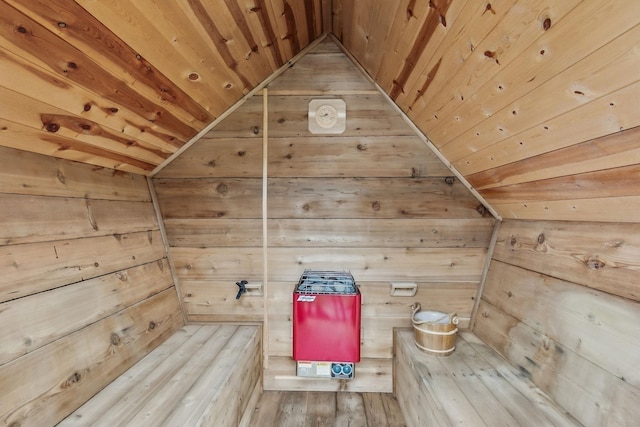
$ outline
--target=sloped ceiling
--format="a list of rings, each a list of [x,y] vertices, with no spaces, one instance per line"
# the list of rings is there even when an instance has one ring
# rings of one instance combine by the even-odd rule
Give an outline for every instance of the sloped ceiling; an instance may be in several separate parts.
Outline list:
[[[420,1],[412,0],[179,0],[0,0],[0,90],[2,97],[0,116],[0,145],[7,146],[147,175],[324,32],[332,32],[353,57],[430,140],[446,159],[504,218],[612,221],[636,221],[640,200],[640,155],[638,98],[640,94],[640,2],[633,0],[518,0],[485,1],[445,0]]]
[[[3,102],[0,117],[0,145],[12,147],[146,175],[325,31],[328,24],[321,18],[329,14],[329,2],[321,0],[179,0],[0,0],[0,96]]]

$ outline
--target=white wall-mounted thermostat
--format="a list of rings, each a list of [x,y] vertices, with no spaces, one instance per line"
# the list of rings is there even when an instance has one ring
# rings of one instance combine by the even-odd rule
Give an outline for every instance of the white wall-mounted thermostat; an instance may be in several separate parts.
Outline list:
[[[309,102],[309,110],[308,114],[309,120],[309,132],[316,134],[340,134],[344,132],[346,128],[346,105],[343,99],[314,99]]]

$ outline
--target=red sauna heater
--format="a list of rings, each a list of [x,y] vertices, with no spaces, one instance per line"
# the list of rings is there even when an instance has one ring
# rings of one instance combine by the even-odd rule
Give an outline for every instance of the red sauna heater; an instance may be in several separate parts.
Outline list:
[[[350,272],[342,271],[329,271],[305,270],[294,289],[293,296],[293,358],[296,362],[297,376],[308,377],[350,379],[354,377],[354,364],[360,361],[361,303],[361,294]]]

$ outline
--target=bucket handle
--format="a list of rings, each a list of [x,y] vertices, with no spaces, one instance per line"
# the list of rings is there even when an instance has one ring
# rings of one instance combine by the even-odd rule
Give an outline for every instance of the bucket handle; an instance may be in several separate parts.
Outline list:
[[[418,302],[416,302],[411,306],[412,310],[412,321],[414,325],[418,325],[426,323],[437,323],[442,320],[448,317],[451,319],[451,323],[458,325],[459,321],[458,317],[456,313],[445,314],[441,317],[437,319],[430,321],[426,320],[422,321],[415,321],[415,315],[419,312],[421,308],[421,304]]]

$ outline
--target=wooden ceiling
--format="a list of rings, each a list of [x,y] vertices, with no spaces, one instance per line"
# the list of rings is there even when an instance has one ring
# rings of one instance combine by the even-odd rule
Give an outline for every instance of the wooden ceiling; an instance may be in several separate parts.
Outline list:
[[[442,0],[175,0],[0,0],[0,145],[141,174],[148,175],[192,139],[323,33],[332,32],[345,48],[456,169],[502,217],[513,218],[636,222],[640,201],[640,103],[640,3],[636,0],[502,0],[488,1]]]
[[[326,30],[330,2],[325,0],[99,0],[0,0],[0,145],[6,146],[141,174],[147,174],[283,65]]]
[[[334,0],[334,34],[445,157],[502,217],[512,218],[638,222],[640,206],[640,77],[640,3],[636,0],[502,0],[488,1],[436,0],[428,1]]]

